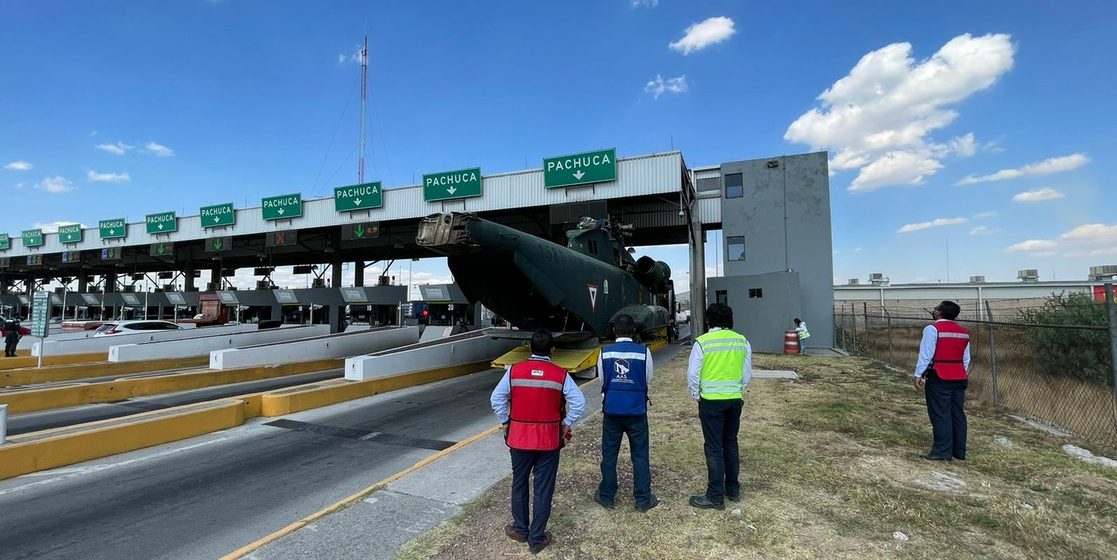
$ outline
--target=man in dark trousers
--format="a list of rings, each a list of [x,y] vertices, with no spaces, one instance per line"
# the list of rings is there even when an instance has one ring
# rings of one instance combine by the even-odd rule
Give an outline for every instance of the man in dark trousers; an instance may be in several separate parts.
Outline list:
[[[4,357],[16,357],[16,351],[21,335],[21,325],[18,320],[7,320],[3,326],[4,334],[5,350]]]
[[[933,444],[930,452],[919,457],[934,461],[966,460],[967,419],[964,410],[965,394],[968,384],[968,372],[970,365],[969,335],[966,329],[954,321],[960,313],[960,305],[951,301],[943,301],[931,311],[935,322],[924,329],[918,358],[914,373],[913,384],[917,390],[925,388],[926,405],[933,432]]]
[[[690,397],[698,401],[698,410],[704,438],[704,448],[708,474],[708,484],[705,494],[690,496],[689,504],[698,508],[724,509],[724,498],[739,502],[741,495],[739,476],[739,458],[738,435],[743,404],[743,393],[751,380],[751,347],[745,336],[733,331],[733,311],[727,304],[713,303],[706,309],[705,318],[710,331],[696,338],[692,348],[688,369],[688,385]]]
[[[622,436],[627,434],[633,468],[635,506],[637,511],[645,512],[659,505],[659,499],[651,493],[651,479],[647,406],[648,385],[653,377],[653,365],[651,353],[645,345],[633,341],[635,326],[633,317],[621,313],[614,321],[615,343],[602,348],[596,371],[602,380],[603,407],[602,456],[600,466],[602,478],[594,497],[595,501],[606,509],[613,509],[618,486],[617,477],[617,462]]]
[[[583,416],[585,401],[581,390],[564,369],[552,363],[550,357],[554,344],[553,336],[548,329],[538,329],[532,336],[530,344],[531,358],[509,367],[491,395],[491,405],[504,427],[506,443],[510,449],[513,474],[511,494],[511,508],[513,523],[505,526],[505,533],[511,539],[528,544],[530,553],[538,553],[552,542],[552,534],[545,529],[549,519],[559,461],[559,450],[572,433],[571,425]],[[529,516],[529,482],[534,477],[531,494],[534,502]]]

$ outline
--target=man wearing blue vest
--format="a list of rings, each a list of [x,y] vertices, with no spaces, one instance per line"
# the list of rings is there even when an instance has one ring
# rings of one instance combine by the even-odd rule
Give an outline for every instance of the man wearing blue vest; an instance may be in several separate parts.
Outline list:
[[[688,387],[691,398],[698,401],[699,415],[704,437],[704,448],[708,474],[708,484],[705,494],[690,496],[689,503],[696,508],[725,509],[724,498],[735,502],[740,500],[738,435],[743,404],[743,393],[751,379],[751,346],[743,335],[733,331],[733,312],[727,304],[713,303],[706,309],[705,318],[710,331],[698,337],[692,347],[688,370]]]
[[[651,477],[649,451],[649,432],[647,416],[647,397],[648,385],[653,376],[653,365],[651,353],[645,345],[633,341],[635,326],[633,317],[621,313],[614,321],[615,343],[602,348],[596,371],[602,380],[603,407],[602,456],[600,466],[602,479],[593,499],[605,509],[613,509],[618,486],[617,477],[617,462],[622,436],[627,434],[633,468],[635,506],[637,511],[645,512],[659,505],[659,499],[651,493]]]

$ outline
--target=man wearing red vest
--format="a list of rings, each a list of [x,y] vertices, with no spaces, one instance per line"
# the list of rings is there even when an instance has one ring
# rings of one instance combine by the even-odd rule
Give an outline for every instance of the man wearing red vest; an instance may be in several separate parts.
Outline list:
[[[913,383],[917,391],[925,386],[926,404],[933,431],[933,445],[929,454],[919,456],[927,460],[935,461],[966,460],[967,419],[964,408],[970,362],[969,335],[966,329],[954,321],[960,313],[960,306],[953,301],[943,301],[931,311],[935,322],[924,329],[919,356],[915,369]]]
[[[492,408],[504,426],[506,443],[510,449],[513,474],[511,501],[513,523],[505,526],[505,533],[511,539],[528,544],[530,553],[538,553],[552,542],[552,534],[545,529],[550,515],[559,460],[559,451],[565,440],[571,438],[571,425],[583,416],[585,401],[581,390],[564,369],[552,363],[550,357],[554,344],[553,336],[548,329],[538,329],[532,336],[530,344],[531,357],[509,367],[491,395]],[[535,474],[531,495],[534,503],[529,516],[529,483]]]

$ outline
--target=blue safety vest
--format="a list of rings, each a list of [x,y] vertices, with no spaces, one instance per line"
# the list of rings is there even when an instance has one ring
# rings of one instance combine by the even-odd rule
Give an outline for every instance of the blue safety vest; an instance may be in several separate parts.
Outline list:
[[[647,412],[647,394],[648,388],[646,370],[646,346],[633,342],[618,342],[603,348],[601,356],[602,360],[603,393],[604,397],[603,412],[607,414],[622,415],[641,415]]]

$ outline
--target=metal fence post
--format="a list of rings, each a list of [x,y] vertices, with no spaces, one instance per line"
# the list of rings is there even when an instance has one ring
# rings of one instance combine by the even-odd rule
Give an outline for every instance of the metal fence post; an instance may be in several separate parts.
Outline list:
[[[867,302],[863,302],[863,316],[865,327],[865,343],[867,351],[867,355],[873,355],[872,351],[871,340],[871,334],[868,311],[867,308]]]
[[[886,315],[887,319],[888,354],[888,363],[891,365],[895,365],[893,353],[893,337],[891,317],[890,313],[887,312],[886,308],[882,307],[882,312]]]
[[[1112,282],[1104,284],[1108,321],[1108,331],[1110,346],[1111,371],[1113,378],[1113,384],[1112,388],[1114,396],[1115,414],[1117,414],[1117,302],[1114,301],[1114,291]]]
[[[857,333],[856,314],[855,303],[851,303],[851,310],[852,332],[852,345],[850,351],[851,354],[857,354],[857,348],[858,340]]]
[[[991,378],[994,406],[1000,406],[1000,397],[997,372],[997,355],[995,339],[995,328],[989,302],[985,301],[986,313],[988,321],[990,349],[989,347],[990,358]]]

